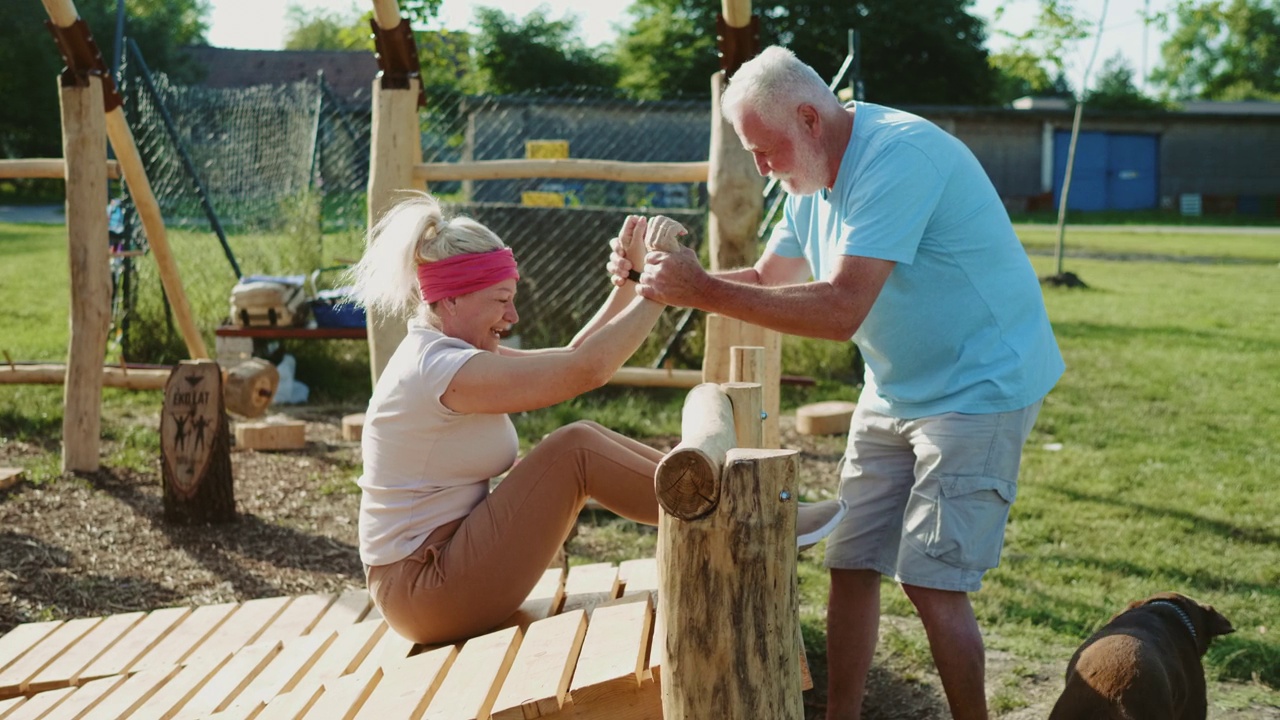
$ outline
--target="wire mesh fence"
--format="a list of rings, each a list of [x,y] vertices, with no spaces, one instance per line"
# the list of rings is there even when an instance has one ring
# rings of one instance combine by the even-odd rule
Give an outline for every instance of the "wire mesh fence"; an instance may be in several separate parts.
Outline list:
[[[371,115],[369,97],[338,98],[322,78],[288,84],[231,89],[179,86],[152,72],[135,52],[122,68],[121,88],[127,116],[162,211],[190,304],[206,337],[227,318],[229,292],[240,275],[302,274],[354,260],[361,252],[366,225]],[[604,299],[609,287],[604,270],[608,243],[629,213],[665,213],[684,223],[695,248],[705,235],[706,183],[632,183],[538,178],[439,182],[428,188],[443,201],[447,214],[466,214],[490,226],[514,249],[521,264],[519,335],[528,347],[566,343]],[[424,162],[447,162],[533,157],[565,157],[654,162],[706,161],[709,147],[709,101],[639,102],[598,90],[580,89],[532,96],[472,96],[430,91],[419,118]],[[129,360],[167,363],[185,354],[173,327],[154,263],[142,259],[129,265],[134,296],[117,314],[115,336]],[[669,310],[638,363],[669,356],[695,362],[701,353],[697,328],[676,335],[682,314]],[[146,242],[126,191],[125,245],[145,250]]]

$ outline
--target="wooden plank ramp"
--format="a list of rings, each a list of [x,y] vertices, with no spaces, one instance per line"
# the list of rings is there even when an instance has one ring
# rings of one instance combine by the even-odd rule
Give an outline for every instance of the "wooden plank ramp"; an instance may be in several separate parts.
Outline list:
[[[399,637],[373,609],[366,591],[260,599],[234,603],[20,625],[0,638],[0,720],[25,717],[61,720],[124,718],[251,720],[322,718],[340,720],[492,720],[571,719],[660,720],[660,648],[653,642],[662,620],[655,617],[657,569],[653,558],[613,565],[599,564],[548,570],[517,613],[496,631],[451,645],[423,647]]]

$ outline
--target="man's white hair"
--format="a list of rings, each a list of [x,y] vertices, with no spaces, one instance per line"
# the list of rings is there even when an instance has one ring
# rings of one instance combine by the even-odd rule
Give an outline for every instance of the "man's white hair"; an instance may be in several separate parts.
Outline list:
[[[770,46],[739,68],[732,77],[721,99],[722,114],[730,121],[740,118],[748,108],[770,127],[785,129],[797,121],[795,112],[800,103],[812,104],[824,115],[840,109],[839,101],[814,69],[798,59],[792,51],[780,46]]]
[[[506,247],[502,240],[487,227],[468,217],[458,217],[446,220],[437,198],[423,192],[413,191],[411,195],[395,204],[368,233],[366,250],[361,259],[347,274],[346,281],[351,284],[353,297],[363,306],[390,315],[397,315],[423,303],[417,273],[417,265],[461,254],[488,252]]]

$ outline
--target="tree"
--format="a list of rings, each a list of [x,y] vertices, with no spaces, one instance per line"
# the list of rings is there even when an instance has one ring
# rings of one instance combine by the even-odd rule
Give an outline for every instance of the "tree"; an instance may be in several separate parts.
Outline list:
[[[1172,13],[1177,25],[1161,48],[1163,64],[1152,73],[1152,81],[1163,86],[1164,94],[1174,99],[1237,100],[1280,100],[1280,0],[1180,0]],[[1162,29],[1168,30],[1171,20],[1166,14],[1158,19]]]
[[[991,66],[998,74],[994,99],[998,104],[1006,105],[1019,98],[1027,96],[1045,97],[1053,95],[1055,91],[1054,81],[1042,63],[1042,58],[1024,49],[1015,51],[1006,51],[990,55],[989,62]]]
[[[482,7],[476,10],[476,21],[479,31],[475,44],[477,66],[481,88],[486,92],[508,94],[562,86],[614,87],[618,79],[618,68],[599,51],[587,48],[576,35],[577,19],[550,20],[545,9],[535,10],[521,21],[497,9]]]
[[[1134,72],[1121,53],[1117,53],[1105,62],[1091,89],[1086,94],[1084,101],[1087,105],[1095,109],[1129,111],[1154,110],[1164,109],[1162,103],[1143,94],[1136,86],[1133,80]]]
[[[1003,104],[1024,95],[1075,98],[1066,76],[1065,56],[1069,44],[1089,37],[1092,29],[1090,22],[1076,18],[1067,0],[1039,0],[1040,4],[1034,21],[1028,29],[1020,33],[999,31],[1000,35],[1011,43],[1009,48],[991,57],[991,64],[1001,75],[998,100]],[[993,20],[997,23],[1003,15],[1006,5],[996,7]],[[1017,91],[1023,94],[1009,96]]]
[[[348,51],[361,50],[372,51],[371,28],[369,21],[372,11],[361,14],[353,8],[347,12],[318,8],[308,9],[299,4],[291,3],[286,10],[286,22],[284,50],[333,50]]]
[[[43,27],[48,17],[40,3],[23,1],[0,1],[0,68],[0,96],[10,100],[0,105],[0,154],[9,157],[56,157],[61,155],[59,100],[56,79],[64,64],[51,35]],[[202,70],[182,52],[183,46],[205,42],[207,3],[203,0],[129,0],[126,4],[126,34],[136,41],[151,69],[165,72],[180,83],[199,80]],[[79,0],[76,7],[89,27],[108,67],[114,52],[115,0]]]
[[[861,69],[869,100],[892,104],[915,103],[950,103],[983,104],[993,101],[998,74],[988,66],[983,23],[966,12],[967,0],[938,0],[926,3],[899,3],[892,0],[792,0],[784,1],[758,5],[757,13],[761,18],[761,45],[776,43],[789,47],[828,80],[835,75],[847,55],[849,29],[860,31],[862,52]],[[709,93],[709,77],[718,67],[714,29],[720,4],[693,0],[635,0],[628,10],[636,22],[619,41],[618,55],[627,86],[650,94],[669,91]]]

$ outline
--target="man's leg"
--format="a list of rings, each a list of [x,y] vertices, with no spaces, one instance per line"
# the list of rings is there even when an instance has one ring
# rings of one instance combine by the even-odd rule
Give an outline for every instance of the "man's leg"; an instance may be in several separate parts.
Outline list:
[[[827,720],[856,720],[861,717],[861,710],[866,688],[866,682],[877,642],[880,607],[880,574],[872,570],[845,570],[832,568],[827,624],[827,645],[828,677]]]
[[[982,637],[967,594],[962,592],[939,590],[903,584],[903,589],[916,608],[924,625],[935,664],[939,673],[952,715],[955,720],[984,719],[988,717],[985,693],[985,655]]]

